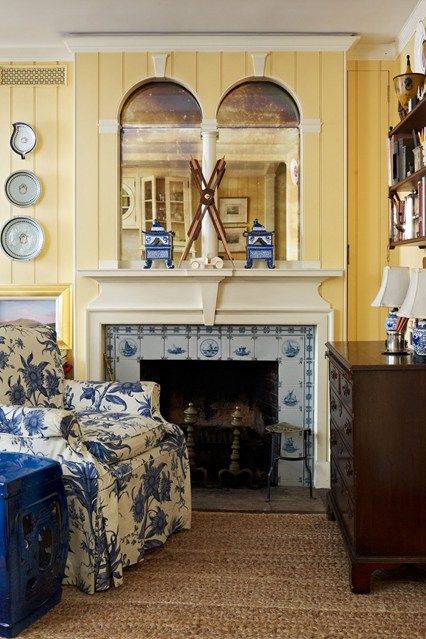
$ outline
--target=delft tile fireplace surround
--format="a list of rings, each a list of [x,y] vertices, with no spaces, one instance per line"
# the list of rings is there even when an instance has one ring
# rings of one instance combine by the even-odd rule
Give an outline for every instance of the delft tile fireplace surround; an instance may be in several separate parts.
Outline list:
[[[329,453],[327,375],[324,344],[333,338],[333,311],[317,290],[327,278],[342,276],[342,270],[319,268],[318,263],[294,262],[278,264],[275,270],[260,268],[247,271],[242,266],[233,268],[194,270],[183,268],[173,270],[153,269],[147,272],[139,268],[126,269],[117,267],[78,271],[79,278],[95,280],[99,286],[86,310],[86,353],[87,373],[90,379],[105,379],[105,355],[111,361],[115,378],[123,380],[140,379],[140,362],[144,359],[157,359],[205,361],[206,365],[215,360],[228,361],[278,361],[278,419],[300,425],[310,425],[313,431],[309,453],[314,475],[314,485],[318,488],[329,487]],[[280,469],[285,484],[298,485],[304,482],[301,463],[290,463]],[[300,440],[283,441],[284,454],[299,455]]]
[[[207,367],[213,361],[230,362],[240,361],[246,364],[238,369],[241,376],[253,374],[253,370],[248,364],[255,361],[276,362],[278,370],[276,412],[279,421],[285,421],[296,426],[308,426],[313,429],[314,419],[314,404],[315,326],[257,326],[235,325],[231,326],[151,325],[114,325],[106,327],[106,354],[114,379],[121,381],[131,381],[140,378],[140,364],[144,361],[161,360],[206,362]],[[308,485],[308,478],[303,463],[281,461],[278,470],[278,482],[283,485]],[[282,441],[282,455],[298,458],[302,451],[302,437],[292,435]],[[310,439],[309,460],[312,466],[314,439]],[[172,379],[167,383],[173,387]],[[207,387],[204,392],[210,393]]]

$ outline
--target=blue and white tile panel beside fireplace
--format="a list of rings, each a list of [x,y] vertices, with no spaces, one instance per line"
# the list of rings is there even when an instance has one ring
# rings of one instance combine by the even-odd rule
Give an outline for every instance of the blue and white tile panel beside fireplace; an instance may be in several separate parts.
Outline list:
[[[173,325],[107,325],[106,330],[106,353],[114,378],[119,381],[131,381],[140,378],[140,359],[201,360],[236,360],[243,361],[258,360],[278,362],[278,419],[299,426],[310,426],[313,430],[314,420],[314,389],[315,327],[295,325],[255,326],[221,325],[209,326]],[[279,484],[289,486],[308,485],[308,477],[302,463],[281,461],[278,468]],[[302,455],[302,437],[292,435],[282,441],[282,455],[296,457]],[[309,465],[313,467],[314,452],[313,447],[314,438],[310,438]]]

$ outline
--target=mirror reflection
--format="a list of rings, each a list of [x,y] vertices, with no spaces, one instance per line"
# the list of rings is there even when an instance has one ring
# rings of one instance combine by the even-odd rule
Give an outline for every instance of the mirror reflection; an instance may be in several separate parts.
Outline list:
[[[299,260],[300,231],[299,190],[300,136],[298,111],[293,99],[285,90],[271,82],[254,80],[244,82],[228,93],[221,102],[217,113],[218,127],[217,156],[226,158],[226,171],[216,197],[217,204],[234,259],[245,260],[245,243],[242,233],[251,227],[253,220],[258,219],[267,229],[275,231],[275,260]],[[186,234],[199,201],[198,191],[191,181],[189,158],[202,158],[201,120],[202,116],[200,106],[188,90],[173,82],[163,81],[146,84],[132,93],[122,109],[121,122],[121,258],[124,262],[143,259],[141,231],[150,229],[153,220],[158,219],[167,229],[175,232],[175,255],[182,252],[187,239]],[[199,239],[190,252],[191,258],[200,254]]]

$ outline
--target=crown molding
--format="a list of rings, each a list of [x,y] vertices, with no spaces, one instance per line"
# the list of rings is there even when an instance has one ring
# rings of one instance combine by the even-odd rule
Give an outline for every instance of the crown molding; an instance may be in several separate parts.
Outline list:
[[[25,47],[17,46],[15,47],[0,47],[0,60],[5,61],[33,62],[44,61],[56,62],[69,61],[73,61],[73,55],[65,46],[61,47]]]
[[[415,32],[418,22],[425,20],[426,16],[426,0],[420,0],[410,15],[402,28],[399,33],[396,40],[397,44],[397,53],[400,54],[405,47],[413,36]]]
[[[255,52],[276,51],[346,51],[358,41],[359,36],[349,33],[335,34],[297,34],[275,33],[266,34],[248,33],[157,33],[148,32],[127,34],[77,33],[65,34],[63,42],[70,53],[97,52],[139,51],[159,52],[170,51],[251,51]]]
[[[372,60],[384,60],[389,59],[394,60],[398,54],[396,43],[393,42],[388,44],[357,44],[348,51],[347,58],[349,60],[363,60],[367,59]]]

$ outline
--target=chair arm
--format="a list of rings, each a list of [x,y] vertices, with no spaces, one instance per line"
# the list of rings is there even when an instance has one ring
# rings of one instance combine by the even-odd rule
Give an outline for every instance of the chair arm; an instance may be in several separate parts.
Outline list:
[[[26,452],[27,454],[40,455],[60,461],[69,470],[63,474],[73,474],[77,473],[100,478],[110,474],[108,467],[96,459],[86,447],[80,426],[73,412],[61,409],[38,407],[26,407],[14,405],[8,406],[0,404],[0,450],[7,451]]]
[[[155,382],[146,381],[140,382],[91,382],[71,380],[66,380],[64,395],[65,408],[76,411],[93,410],[120,412],[140,415],[155,418],[161,417],[159,404],[160,386]]]
[[[8,434],[16,436],[27,436],[45,439],[51,437],[60,437],[68,440],[70,436],[82,440],[82,433],[74,414],[67,410],[55,408],[48,408],[40,406],[36,407],[27,407],[19,405],[0,405],[0,433]]]

